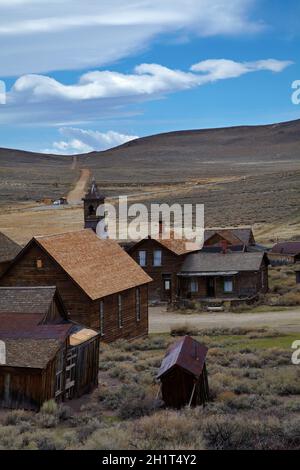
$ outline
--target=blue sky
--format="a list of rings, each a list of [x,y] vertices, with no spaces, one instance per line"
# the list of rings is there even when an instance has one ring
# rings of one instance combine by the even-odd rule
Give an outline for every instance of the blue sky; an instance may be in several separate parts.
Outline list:
[[[151,0],[104,0],[98,1],[61,0],[44,3],[40,0],[0,0],[0,77],[7,86],[6,105],[0,105],[0,146],[28,150],[68,154],[105,149],[139,136],[175,130],[278,122],[300,118],[300,107],[291,102],[292,83],[300,78],[299,54],[300,50],[300,6],[297,0]]]

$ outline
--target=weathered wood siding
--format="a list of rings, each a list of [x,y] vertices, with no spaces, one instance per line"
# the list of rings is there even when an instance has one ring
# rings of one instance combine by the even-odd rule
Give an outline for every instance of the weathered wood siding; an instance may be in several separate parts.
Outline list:
[[[120,339],[132,339],[145,336],[148,334],[148,286],[146,285],[137,288],[133,288],[120,293],[122,300],[122,322],[123,326],[120,328],[119,324],[118,293],[99,300],[95,301],[93,305],[93,311],[91,315],[91,321],[90,326],[95,329],[104,331],[101,340],[105,342],[111,342]],[[138,319],[136,307],[136,289],[139,289],[140,293],[140,319]],[[100,320],[100,302],[103,301],[104,322],[101,329]]]
[[[36,244],[33,244],[6,273],[0,280],[0,286],[57,286],[59,292],[66,308],[70,315],[70,319],[93,328],[100,329],[100,319],[99,308],[100,300],[93,301],[80,289],[64,271],[49,255]],[[136,322],[135,288],[127,290],[121,293],[124,299],[124,315],[123,313],[124,324],[121,330],[118,325],[118,293],[102,298],[105,305],[105,327],[106,332],[103,340],[107,342],[120,338],[125,338],[129,339],[143,336],[148,334],[148,297],[147,293],[148,287],[145,285],[140,287],[141,293],[141,321]],[[42,260],[42,268],[37,268],[37,259]]]
[[[228,277],[232,279],[233,285],[233,291],[229,293],[224,292],[224,277],[218,276],[210,278],[213,279],[215,290],[215,297],[224,298],[228,297],[229,298],[241,296],[252,296],[260,293],[264,293],[268,291],[268,267],[265,261],[263,261],[260,271],[241,272],[236,275]],[[209,297],[207,289],[207,277],[195,277],[194,279],[198,286],[198,292],[190,292],[190,278],[180,278],[180,297],[185,298],[200,299]]]
[[[2,408],[23,409],[31,409],[35,410],[39,409],[43,399],[42,390],[42,370],[38,369],[17,368],[5,366],[0,366],[0,405]]]
[[[174,301],[177,294],[178,286],[177,273],[179,272],[185,257],[184,255],[179,256],[160,245],[157,241],[150,239],[146,239],[129,251],[130,256],[139,264],[139,251],[146,251],[147,266],[141,268],[154,280],[149,285],[149,300],[167,300]],[[170,274],[171,284],[172,286],[170,299],[164,292],[163,285],[163,276]],[[153,266],[153,256],[154,250],[162,250],[162,266]]]

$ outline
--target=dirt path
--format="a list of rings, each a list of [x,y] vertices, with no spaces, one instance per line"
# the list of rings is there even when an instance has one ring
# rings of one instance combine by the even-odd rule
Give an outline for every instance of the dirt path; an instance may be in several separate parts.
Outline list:
[[[255,327],[267,326],[289,332],[299,332],[299,340],[300,338],[300,309],[293,309],[286,311],[282,311],[258,313],[245,313],[241,314],[227,313],[210,313],[185,315],[166,311],[166,307],[153,307],[149,309],[149,325],[150,333],[161,333],[170,332],[171,327],[186,324],[202,328],[225,327],[229,328],[234,327],[250,326]]]
[[[87,184],[89,180],[90,176],[90,170],[88,169],[83,169],[82,168],[80,177],[75,186],[73,190],[70,191],[67,197],[67,200],[69,204],[74,204],[72,205],[80,204],[82,203],[81,199],[84,197]]]

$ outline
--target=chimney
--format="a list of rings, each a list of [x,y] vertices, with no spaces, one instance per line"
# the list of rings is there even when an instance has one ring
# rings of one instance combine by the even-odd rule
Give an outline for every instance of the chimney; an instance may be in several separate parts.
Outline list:
[[[228,249],[228,244],[227,240],[222,240],[221,243],[222,253],[225,254],[227,253]]]
[[[161,216],[160,215],[159,222],[159,236],[161,236],[163,232],[163,221]]]

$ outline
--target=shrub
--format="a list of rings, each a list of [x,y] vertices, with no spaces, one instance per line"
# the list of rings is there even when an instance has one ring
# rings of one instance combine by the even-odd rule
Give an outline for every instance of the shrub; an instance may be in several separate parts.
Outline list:
[[[154,400],[149,397],[145,397],[140,399],[135,399],[133,400],[130,398],[123,400],[118,411],[118,415],[121,419],[125,420],[130,419],[135,419],[144,416],[153,414],[156,411],[162,406],[162,402],[158,400]]]
[[[171,328],[171,335],[174,336],[197,335],[199,331],[199,330],[200,329],[192,325],[190,325],[186,323],[187,324],[178,325]]]
[[[17,425],[30,421],[31,417],[29,413],[28,413],[23,410],[14,410],[9,412],[6,416],[4,420],[4,424],[7,425]]]

